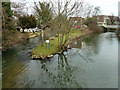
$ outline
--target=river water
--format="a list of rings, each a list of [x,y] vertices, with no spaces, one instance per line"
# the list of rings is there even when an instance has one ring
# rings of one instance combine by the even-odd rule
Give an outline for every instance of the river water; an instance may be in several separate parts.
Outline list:
[[[55,55],[53,58],[44,60],[32,60],[29,53],[37,44],[41,41],[39,37],[37,37],[26,42],[27,43],[22,43],[2,53],[2,67],[3,73],[2,84],[3,88],[117,88],[118,86],[118,45],[119,41],[114,32],[109,32],[105,33],[102,33],[94,34],[84,37],[75,39],[72,44],[73,45],[69,45],[74,48],[72,48],[60,55]]]

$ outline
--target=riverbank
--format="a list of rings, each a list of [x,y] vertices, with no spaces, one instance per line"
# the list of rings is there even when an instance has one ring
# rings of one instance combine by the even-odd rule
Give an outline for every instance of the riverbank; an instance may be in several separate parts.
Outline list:
[[[3,73],[2,81],[3,88],[53,88],[67,88],[71,87],[71,88],[83,86],[83,88],[100,88],[117,87],[118,79],[117,77],[118,73],[117,74],[118,62],[118,43],[120,43],[120,42],[113,32],[107,32],[105,33],[94,33],[90,34],[80,37],[81,40],[77,40],[80,38],[74,39],[73,43],[77,42],[78,43],[74,45],[78,48],[73,48],[68,50],[68,52],[64,52],[63,54],[58,54],[51,58],[46,60],[35,60],[31,59],[30,55],[28,52],[38,45],[40,41],[40,37],[35,37],[25,44],[20,45],[12,48],[2,53],[2,61],[3,61],[2,65]],[[83,43],[81,48],[79,48],[81,43]],[[63,81],[62,82],[62,83],[59,82]],[[113,72],[110,71],[112,70]],[[108,71],[107,73],[105,72]],[[31,78],[26,78],[29,77]],[[32,83],[35,82],[34,84]]]
[[[36,32],[34,33],[29,33],[29,39],[36,37],[39,35],[41,35],[41,32]]]
[[[37,60],[41,59],[50,58],[54,56],[55,54],[59,54],[63,52],[68,49],[67,47],[65,50],[59,50],[58,47],[58,43],[57,45],[58,39],[58,37],[54,37],[56,36],[52,37],[53,39],[54,40],[50,40],[50,50],[48,47],[46,50],[45,44],[44,42],[44,47],[40,45],[42,44],[37,45],[37,46],[31,53],[32,59],[39,59]],[[68,44],[71,43],[72,40],[78,37],[83,36],[94,32],[87,29],[83,30],[85,31],[79,29],[77,30],[71,30],[70,33],[70,39],[66,45],[66,48]]]
[[[29,39],[36,37],[41,34],[41,32],[29,33],[22,33],[18,31],[7,30],[3,30],[2,33],[2,47],[1,47],[3,52],[4,51],[5,51],[10,48],[18,44],[19,43],[24,42]]]
[[[12,47],[17,44],[21,42],[26,41],[29,36],[28,33],[22,33],[18,31],[7,30],[3,30],[2,33],[2,51],[6,51],[7,49]]]

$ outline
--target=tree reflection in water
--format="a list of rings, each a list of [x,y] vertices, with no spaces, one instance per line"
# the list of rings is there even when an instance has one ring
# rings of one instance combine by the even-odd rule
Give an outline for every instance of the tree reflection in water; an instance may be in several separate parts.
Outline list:
[[[79,59],[80,59],[87,62],[87,63],[90,62],[96,62],[94,61],[94,57],[96,54],[100,54],[99,53],[100,39],[99,34],[91,34],[93,35],[84,36],[86,37],[81,37],[79,41],[78,38],[74,40],[73,41],[71,45],[72,49],[70,49],[68,53],[69,57],[75,57],[79,55]]]
[[[55,73],[49,70],[49,68],[47,68],[45,63],[43,61],[41,62],[42,64],[41,69],[45,71],[45,76],[47,74],[49,78],[50,81],[52,78],[52,86],[50,87],[61,88],[73,88],[73,87],[77,88],[75,87],[82,88],[82,85],[85,85],[82,81],[82,84],[81,84],[77,78],[78,78],[77,74],[75,74],[79,72],[76,70],[79,70],[77,67],[69,65],[67,57],[66,58],[65,54],[59,54],[58,57],[58,66],[57,64],[55,69],[57,73]],[[82,70],[81,72],[83,73]],[[79,77],[80,79],[80,76]]]

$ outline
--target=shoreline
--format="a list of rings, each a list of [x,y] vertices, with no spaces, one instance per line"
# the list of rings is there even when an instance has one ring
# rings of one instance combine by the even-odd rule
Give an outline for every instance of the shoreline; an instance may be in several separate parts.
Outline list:
[[[2,52],[4,52],[7,51],[8,49],[12,48],[18,44],[22,42],[26,42],[27,40],[34,38],[38,36],[41,34],[41,32],[38,32],[38,33],[21,33],[22,36],[21,37],[18,41],[14,43],[13,45],[11,45],[11,46],[7,47],[6,48],[2,46],[0,48],[2,50]],[[25,35],[28,35],[27,37],[24,37]],[[28,34],[29,34],[29,35]]]

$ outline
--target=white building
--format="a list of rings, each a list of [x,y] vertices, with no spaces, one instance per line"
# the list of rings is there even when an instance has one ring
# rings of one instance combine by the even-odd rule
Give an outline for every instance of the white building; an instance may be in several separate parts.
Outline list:
[[[100,15],[96,16],[93,16],[97,18],[98,24],[100,26],[110,25],[111,23],[110,18],[112,18],[116,21],[114,23],[115,25],[118,24],[118,16],[105,15]]]
[[[100,15],[96,16],[93,17],[96,17],[98,21],[98,25],[103,26],[107,25],[107,20],[109,20],[109,16],[105,15]]]

